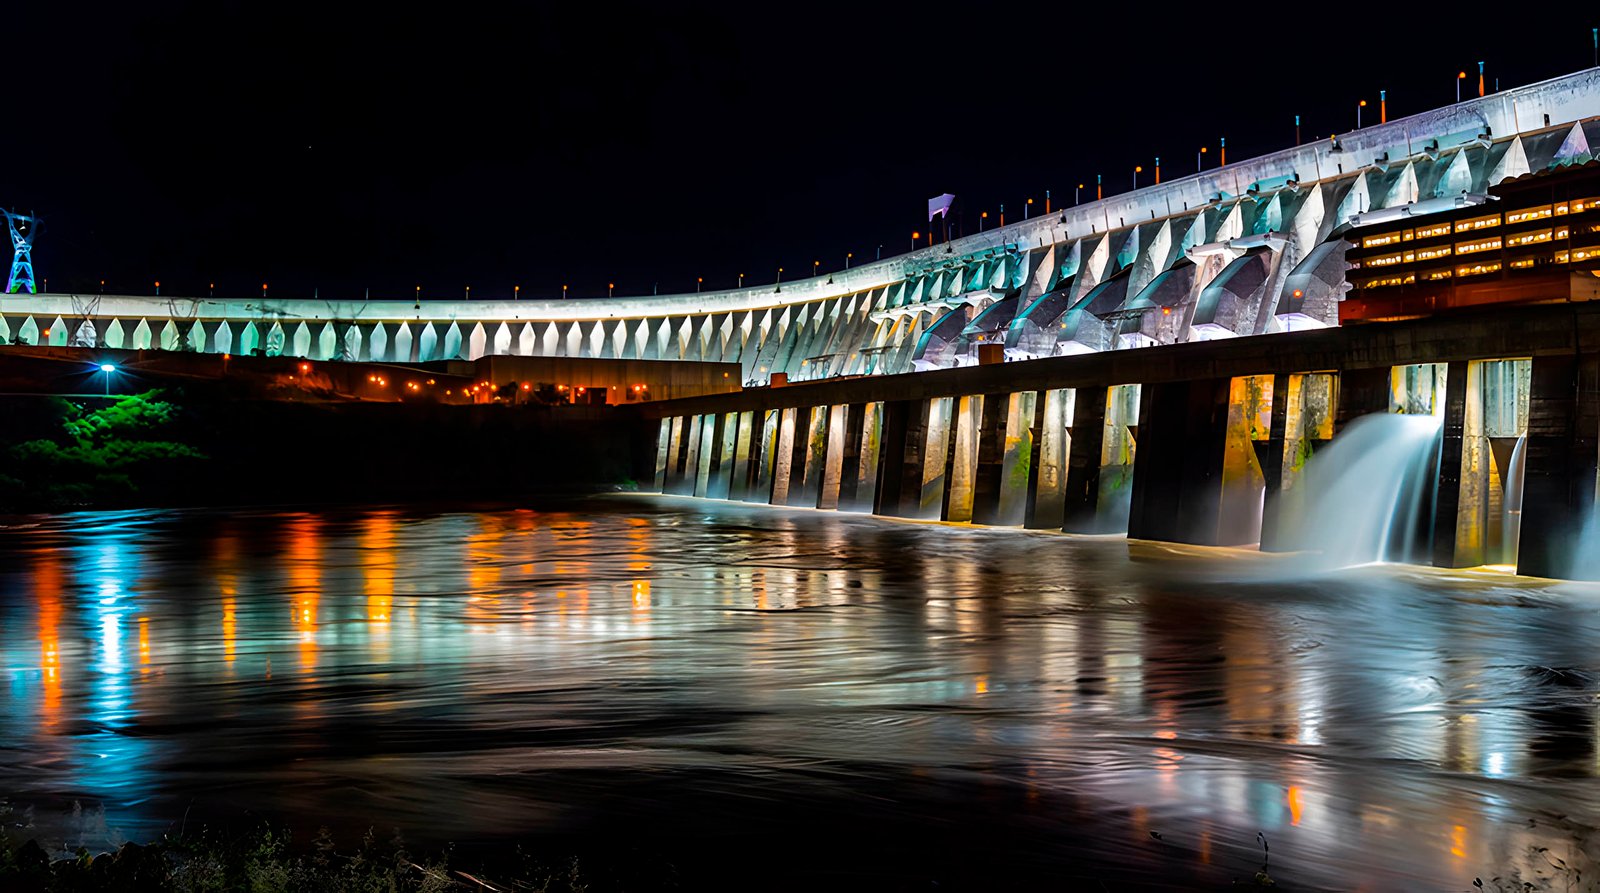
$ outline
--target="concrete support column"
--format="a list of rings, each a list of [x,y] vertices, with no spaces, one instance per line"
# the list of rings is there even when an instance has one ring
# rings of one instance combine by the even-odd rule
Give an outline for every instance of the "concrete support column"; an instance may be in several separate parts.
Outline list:
[[[1600,354],[1534,358],[1532,362],[1518,572],[1536,576],[1590,579],[1600,564],[1600,555],[1579,555],[1582,534],[1593,524],[1596,502],[1597,451],[1600,447]]]
[[[687,495],[692,493],[692,480],[689,463],[689,439],[690,417],[673,417],[667,465],[664,483],[664,492],[679,495]]]
[[[1103,533],[1099,509],[1099,498],[1101,489],[1100,474],[1104,454],[1108,389],[1103,386],[1076,389],[1073,406],[1073,424],[1067,429],[1070,436],[1060,527],[1068,532]]]
[[[935,457],[927,456],[930,420],[935,400],[922,400],[886,402],[882,452],[883,458],[876,512],[891,517],[921,518],[926,460],[937,461],[941,471],[945,458],[942,451]]]
[[[1478,365],[1463,361],[1449,363],[1446,379],[1442,434],[1433,523],[1433,565],[1439,567],[1468,567],[1483,564],[1482,519],[1482,499],[1475,486],[1485,451],[1477,444],[1482,438],[1480,380]],[[1474,485],[1463,491],[1464,479]]]
[[[849,404],[820,408],[824,418],[823,451],[821,459],[821,472],[816,507],[820,509],[837,509],[840,503],[844,464],[844,456],[848,434],[847,420],[852,408]]]
[[[709,414],[696,417],[699,435],[697,442],[693,495],[703,497],[708,495],[712,473],[715,444],[714,440],[720,419],[719,415]]]
[[[755,420],[760,417],[757,412],[748,411],[736,414],[737,430],[735,441],[733,461],[729,481],[728,500],[743,501],[747,499],[752,487],[752,466],[753,444],[756,451],[760,450],[759,434],[753,431]]]
[[[746,501],[761,503],[773,503],[781,412],[780,410],[767,410],[756,413],[758,428],[752,428],[752,442],[760,444],[754,451],[750,468],[750,491]]]
[[[797,498],[791,498],[790,504],[817,508],[821,496],[826,469],[827,451],[827,431],[830,413],[830,406],[814,406],[801,413],[800,419],[805,429],[803,472],[795,476],[801,487]]]
[[[738,431],[739,414],[731,412],[716,414],[712,440],[713,452],[710,464],[710,477],[705,495],[711,498],[730,499],[732,480],[735,470],[735,459],[736,439]]]
[[[983,397],[982,415],[978,431],[976,465],[973,477],[973,496],[971,519],[974,523],[989,525],[1004,523],[1000,519],[1001,492],[1004,485],[1004,470],[1007,442],[1007,427],[1015,395],[1005,394],[988,394]]]
[[[1214,545],[1218,543],[1221,492],[1228,417],[1230,379],[1216,379],[1146,385],[1143,391],[1128,532],[1130,538]]]
[[[774,505],[788,505],[793,479],[793,469],[796,459],[796,443],[798,439],[803,449],[803,436],[797,437],[797,419],[800,409],[790,407],[778,411],[777,431],[775,441],[770,502]],[[803,472],[803,451],[799,454]]]
[[[673,441],[673,419],[669,418],[660,419],[653,475],[653,492],[661,493],[665,492],[668,462]]]
[[[841,507],[846,510],[866,512],[874,510],[880,478],[880,462],[882,439],[884,403],[872,402],[863,406],[860,430],[860,455],[857,469],[854,498],[850,505]]]
[[[862,452],[867,408],[865,404],[851,404],[846,408],[839,475],[839,485],[836,508],[846,511],[860,511],[857,495],[861,488]]]
[[[952,401],[947,429],[947,457],[940,520],[967,522],[972,520],[981,421],[985,400],[982,395],[958,397]]]

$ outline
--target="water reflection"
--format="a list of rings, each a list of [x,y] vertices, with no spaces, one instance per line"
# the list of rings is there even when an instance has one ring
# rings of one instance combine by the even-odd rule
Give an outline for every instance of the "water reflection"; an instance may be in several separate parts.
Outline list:
[[[1068,857],[1114,880],[1247,878],[1259,862],[1258,830],[1273,840],[1274,875],[1309,886],[1466,890],[1474,876],[1533,877],[1539,846],[1588,867],[1584,826],[1600,819],[1595,785],[1600,626],[1595,588],[1377,566],[1290,585],[1253,583],[1234,561],[1127,544],[672,500],[602,500],[545,511],[419,513],[391,510],[215,516],[134,513],[70,516],[8,533],[0,547],[0,650],[11,678],[4,690],[0,791],[25,802],[101,801],[124,834],[157,833],[192,804],[348,823],[399,822],[419,836],[462,837],[577,828],[650,827],[659,834],[864,834],[887,852],[918,849],[924,861],[967,859],[941,835],[984,832],[984,859],[1047,873]]]

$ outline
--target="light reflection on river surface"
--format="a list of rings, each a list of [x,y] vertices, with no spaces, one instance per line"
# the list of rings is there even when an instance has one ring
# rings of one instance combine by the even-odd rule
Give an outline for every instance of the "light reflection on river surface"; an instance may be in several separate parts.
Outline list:
[[[1473,877],[1516,877],[1552,889],[1592,889],[1596,855],[1600,589],[1504,576],[1373,567],[1287,583],[1261,571],[1284,561],[1149,545],[675,499],[612,497],[532,511],[333,510],[304,513],[88,513],[37,519],[0,531],[0,652],[9,681],[0,691],[0,794],[49,814],[74,800],[105,806],[109,824],[134,840],[157,835],[190,809],[219,816],[235,810],[350,828],[397,825],[425,840],[626,833],[660,846],[763,850],[798,887],[834,871],[898,878],[1098,880],[1112,889],[1213,887],[1252,877],[1262,861],[1257,831],[1271,841],[1271,875],[1297,889],[1470,890]]]

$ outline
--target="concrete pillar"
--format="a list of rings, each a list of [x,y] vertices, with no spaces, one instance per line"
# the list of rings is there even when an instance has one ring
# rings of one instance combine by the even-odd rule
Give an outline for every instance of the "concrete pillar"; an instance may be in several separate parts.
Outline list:
[[[905,450],[907,431],[915,404],[911,401],[888,401],[883,404],[877,484],[873,502],[873,512],[881,516],[894,517],[898,516],[905,472]]]
[[[661,493],[665,492],[666,479],[669,455],[673,441],[673,419],[669,418],[660,419],[653,481],[653,492]]]
[[[747,501],[775,504],[774,493],[780,426],[781,410],[767,410],[756,416],[760,420],[759,447],[754,454],[751,469],[751,485]]]
[[[946,491],[949,478],[953,425],[956,414],[956,398],[947,397],[930,399],[925,433],[926,439],[919,500],[913,517],[924,520],[938,520],[944,517]]]
[[[1432,548],[1433,564],[1437,567],[1468,567],[1483,564],[1481,497],[1476,480],[1483,458],[1478,442],[1482,436],[1481,419],[1480,368],[1474,363],[1458,361],[1449,363],[1446,382],[1441,445],[1433,525]],[[1464,477],[1468,484],[1467,492],[1462,491]]]
[[[710,498],[729,499],[735,467],[735,453],[738,430],[739,414],[734,412],[715,415],[715,428],[712,440],[714,449],[711,464],[711,474],[706,493]]]
[[[1337,398],[1337,377],[1327,373],[1281,375],[1275,376],[1271,412],[1271,431],[1268,441],[1256,441],[1257,455],[1264,479],[1264,492],[1260,547],[1262,551],[1278,551],[1281,536],[1280,521],[1299,494],[1294,488],[1310,456],[1332,439]]]
[[[793,481],[793,467],[795,463],[795,450],[798,409],[792,407],[779,410],[772,477],[771,497],[770,501],[772,505],[788,505],[790,492]]]
[[[690,476],[689,453],[689,441],[690,417],[673,417],[672,422],[672,430],[664,492],[680,495],[692,493],[692,480]],[[685,486],[686,480],[691,483]]]
[[[759,451],[759,435],[752,431],[758,414],[750,410],[737,414],[737,427],[732,468],[730,474],[728,500],[743,501],[747,499],[752,487],[752,466],[753,444],[756,451]]]
[[[1140,429],[1142,390],[1141,385],[1118,385],[1107,389],[1107,401],[1102,436],[1098,500],[1096,508],[1096,532],[1126,532],[1129,508],[1131,502],[1135,459]]]
[[[1033,425],[1038,392],[1028,391],[1008,395],[1005,411],[1005,430],[1001,462],[999,499],[994,525],[1018,526],[1023,524],[1027,516],[1034,481],[1032,461],[1035,454]]]
[[[1272,409],[1286,402],[1283,393],[1275,391],[1273,376],[1237,376],[1230,381],[1221,495],[1216,542],[1220,545],[1241,545],[1260,542],[1261,536],[1261,516],[1266,486],[1265,476],[1258,457],[1260,446],[1270,443]]]
[[[1028,491],[1022,526],[1031,529],[1058,529],[1062,527],[1069,476],[1069,459],[1074,439],[1070,430],[1079,391],[1072,389],[1055,389],[1035,393],[1032,414],[1028,427],[1030,443]]]
[[[1547,577],[1588,576],[1589,567],[1580,567],[1577,560],[1581,534],[1595,522],[1597,451],[1600,447],[1600,353],[1551,357],[1535,357],[1532,361],[1520,543],[1517,562],[1519,573]],[[1600,556],[1589,555],[1582,564],[1592,567]]]
[[[1229,378],[1146,385],[1142,394],[1128,527],[1129,538],[1216,545],[1220,537],[1219,522],[1230,387]]]
[[[860,456],[856,477],[856,487],[853,503],[845,508],[852,511],[871,511],[876,503],[876,496],[880,478],[880,463],[883,423],[883,402],[871,402],[863,407],[861,428]]]
[[[1013,407],[1014,394],[988,394],[983,397],[981,421],[978,428],[976,465],[973,477],[973,493],[971,519],[974,523],[992,525],[1000,523],[1000,504],[1004,478],[1008,425]]]
[[[972,519],[981,422],[985,400],[982,395],[956,397],[951,406],[945,479],[946,485],[942,498],[941,520],[969,523]]]
[[[827,432],[830,410],[828,406],[815,406],[802,413],[800,417],[805,426],[804,457],[803,471],[797,474],[796,479],[800,486],[798,499],[791,497],[790,504],[811,507],[818,506],[821,495],[823,480],[826,470],[827,448]]]
[[[1099,508],[1100,480],[1107,424],[1106,413],[1109,389],[1104,387],[1077,388],[1073,395],[1072,423],[1066,430],[1069,437],[1062,505],[1059,526],[1068,532],[1091,533],[1102,532]]]
[[[701,497],[708,496],[715,445],[715,438],[719,417],[713,413],[697,417],[699,434],[694,477],[694,495]]]
[[[885,418],[883,444],[883,473],[880,477],[880,492],[877,502],[879,514],[897,517],[923,518],[924,493],[929,464],[936,464],[941,485],[945,458],[942,435],[936,451],[930,450],[930,431],[936,421],[939,398],[909,401],[897,401],[885,405]],[[939,503],[934,501],[935,517]]]
[[[845,449],[848,432],[847,420],[852,407],[842,404],[830,407],[820,407],[824,421],[822,465],[816,507],[820,509],[837,509],[840,503]]]
[[[866,404],[851,404],[846,408],[840,462],[838,494],[835,508],[851,512],[860,510],[856,495],[860,489],[862,462],[862,444],[866,419]]]

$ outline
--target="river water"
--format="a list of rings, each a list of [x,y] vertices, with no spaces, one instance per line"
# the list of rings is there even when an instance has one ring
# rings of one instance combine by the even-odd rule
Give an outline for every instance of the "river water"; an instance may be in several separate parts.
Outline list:
[[[1594,890],[1599,837],[1600,588],[1487,573],[1376,566],[1296,578],[1294,558],[667,498],[610,496],[526,510],[347,509],[319,511],[88,513],[11,521],[0,535],[0,795],[53,846],[149,839],[181,822],[249,815],[347,829],[396,827],[425,842],[537,840],[659,851],[705,887],[926,889],[1220,889],[1262,870],[1291,890],[1471,890],[1474,878],[1552,890]]]

